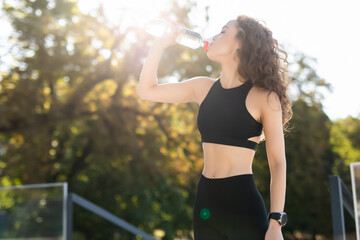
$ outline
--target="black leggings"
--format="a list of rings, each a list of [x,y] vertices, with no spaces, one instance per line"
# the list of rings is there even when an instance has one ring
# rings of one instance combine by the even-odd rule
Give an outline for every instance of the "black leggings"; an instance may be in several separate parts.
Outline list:
[[[264,201],[257,188],[252,174],[244,174],[221,178],[208,178],[201,174],[197,189],[193,215],[194,240],[264,240],[269,224],[269,220],[267,220],[267,211]]]

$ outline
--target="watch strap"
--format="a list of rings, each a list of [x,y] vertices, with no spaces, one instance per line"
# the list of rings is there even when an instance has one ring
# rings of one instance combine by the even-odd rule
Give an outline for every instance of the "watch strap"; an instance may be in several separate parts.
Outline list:
[[[268,213],[268,220],[273,219],[277,220],[281,226],[285,226],[287,221],[287,214],[284,212],[272,212]],[[284,219],[282,219],[282,216],[286,218]]]

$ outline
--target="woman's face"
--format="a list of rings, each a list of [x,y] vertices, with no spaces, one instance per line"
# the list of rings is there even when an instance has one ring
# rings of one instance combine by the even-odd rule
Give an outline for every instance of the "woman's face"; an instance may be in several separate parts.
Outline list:
[[[207,55],[211,60],[218,62],[226,62],[230,60],[234,61],[233,58],[234,54],[236,51],[236,49],[240,47],[240,42],[235,37],[237,33],[237,21],[235,20],[231,20],[225,25],[223,27],[220,33],[219,33],[212,38],[213,40],[210,45],[208,50]]]

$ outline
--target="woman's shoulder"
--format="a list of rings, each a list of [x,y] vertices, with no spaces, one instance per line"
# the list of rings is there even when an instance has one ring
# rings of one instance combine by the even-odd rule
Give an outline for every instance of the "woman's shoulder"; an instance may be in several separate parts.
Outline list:
[[[252,83],[252,88],[254,92],[260,96],[265,97],[269,95],[272,95],[273,96],[278,94],[274,91],[272,91],[261,86],[253,85]]]
[[[260,86],[253,86],[253,91],[255,96],[256,94],[256,100],[257,98],[259,102],[262,107],[270,108],[274,110],[278,110],[281,105],[280,99],[278,95],[275,91],[270,90]]]

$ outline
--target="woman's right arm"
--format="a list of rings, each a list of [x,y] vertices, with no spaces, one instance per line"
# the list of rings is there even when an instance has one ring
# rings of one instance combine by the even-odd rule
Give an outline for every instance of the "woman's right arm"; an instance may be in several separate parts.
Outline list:
[[[157,73],[157,69],[163,52],[167,47],[172,45],[176,43],[175,40],[176,37],[179,32],[175,32],[169,38],[163,39],[158,38],[150,49],[147,57],[140,74],[140,78],[137,90],[137,94],[141,99],[153,101],[157,102],[178,103],[199,102],[199,91],[196,89],[203,89],[206,81],[210,81],[208,77],[201,76],[192,78],[181,82],[173,83],[158,84]]]

